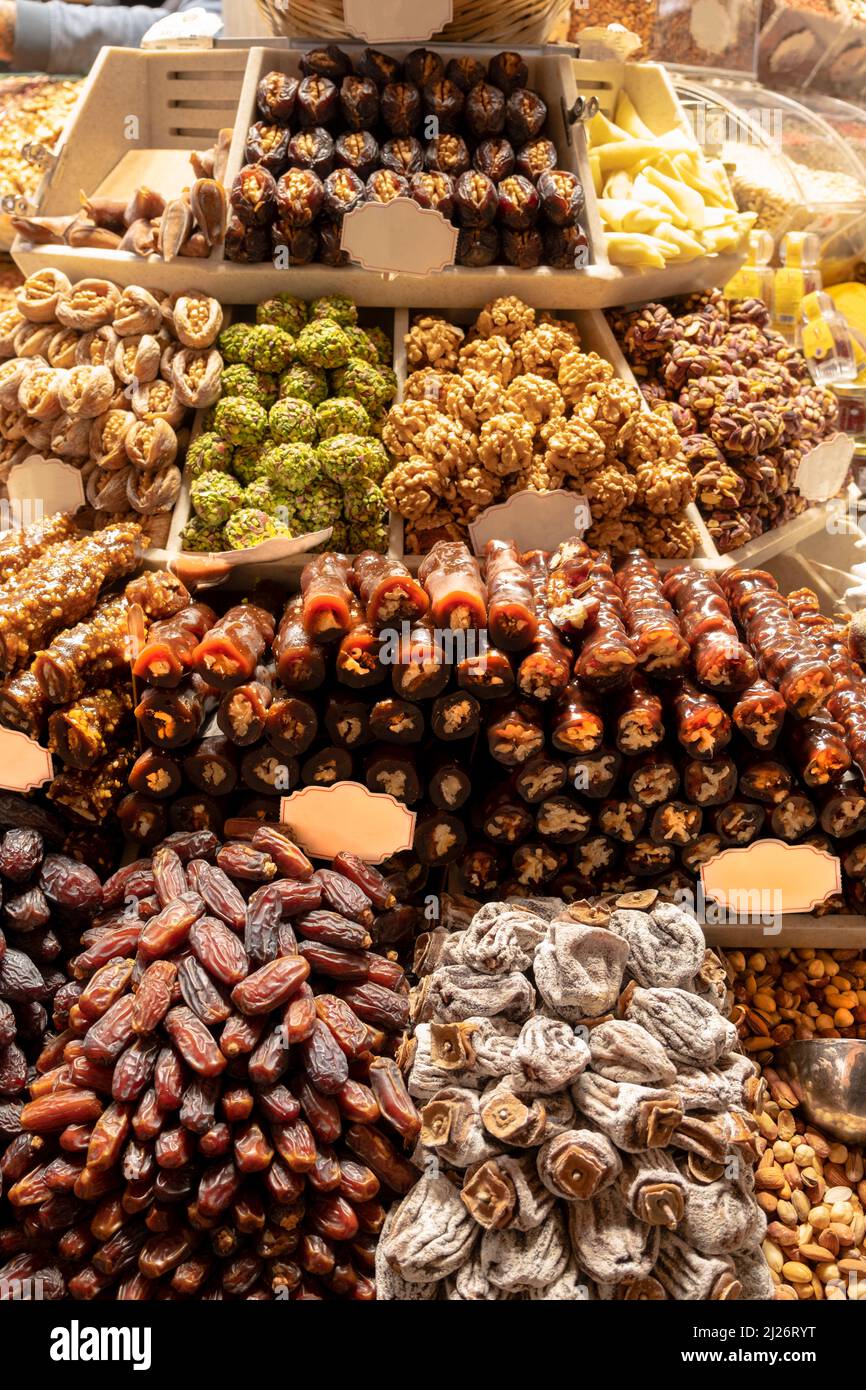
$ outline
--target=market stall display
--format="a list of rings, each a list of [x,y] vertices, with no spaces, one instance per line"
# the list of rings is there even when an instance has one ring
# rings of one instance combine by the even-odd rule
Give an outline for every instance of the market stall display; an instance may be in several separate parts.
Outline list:
[[[746,2],[589,7],[592,53],[626,51],[632,42],[597,27],[635,22],[649,54],[690,71],[535,47],[565,5],[542,0],[489,12],[460,0],[442,38],[353,38],[328,0],[299,45],[103,51],[62,134],[72,84],[11,81],[46,178],[25,184],[17,124],[3,126],[0,168],[18,168],[16,273],[0,271],[0,1016],[0,1296],[70,1301],[855,1301],[866,1273],[864,1153],[835,1123],[788,1046],[866,1048],[866,648],[854,492],[842,517],[858,384],[838,409],[832,305],[855,304],[866,202],[861,119],[804,82],[855,73],[862,28],[854,0],[764,6],[763,57],[799,63],[804,91],[779,98],[752,82],[759,6]],[[777,912],[778,883],[756,882],[761,914],[741,913],[734,886],[770,859],[820,867],[827,888]],[[834,31],[813,62],[796,35],[824,24]],[[426,245],[431,223],[455,250]],[[358,219],[380,228],[360,249]]]

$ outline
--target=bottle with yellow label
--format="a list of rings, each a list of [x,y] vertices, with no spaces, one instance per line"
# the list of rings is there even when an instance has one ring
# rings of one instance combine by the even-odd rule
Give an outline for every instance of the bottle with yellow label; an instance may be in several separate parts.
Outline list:
[[[800,346],[816,385],[825,386],[854,380],[857,372],[853,341],[844,318],[835,307],[830,296],[822,292],[812,292],[803,297],[801,307]]]
[[[774,272],[774,316],[777,329],[791,337],[795,336],[801,320],[801,304],[807,294],[822,290],[823,283],[820,271],[817,266],[820,250],[818,238],[813,233],[789,232],[783,237],[780,249],[781,267]]]
[[[770,265],[774,250],[774,240],[767,231],[753,230],[749,236],[747,258],[743,265],[723,287],[724,297],[731,300],[758,299],[764,302],[772,318],[773,308],[774,272]]]

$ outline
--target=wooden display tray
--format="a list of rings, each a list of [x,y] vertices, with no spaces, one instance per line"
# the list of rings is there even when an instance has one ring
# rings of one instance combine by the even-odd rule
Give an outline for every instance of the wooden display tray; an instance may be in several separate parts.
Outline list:
[[[280,269],[269,263],[243,265],[226,261],[221,247],[204,260],[183,258],[167,264],[155,257],[144,260],[129,253],[31,243],[17,237],[11,254],[25,275],[50,265],[62,269],[73,281],[93,275],[164,290],[198,290],[215,295],[224,304],[253,304],[285,288],[305,299],[335,293],[350,295],[358,304],[386,308],[439,305],[452,309],[515,292],[536,308],[558,309],[604,307],[709,288],[731,277],[745,254],[710,256],[660,271],[623,270],[607,263],[589,166],[585,130],[570,118],[580,87],[589,94],[614,93],[621,84],[638,84],[642,116],[661,130],[676,116],[688,127],[666,72],[659,65],[575,64],[567,50],[528,54],[529,84],[541,92],[549,107],[549,129],[564,166],[579,175],[586,191],[585,225],[590,243],[590,265],[575,270],[454,267],[433,276],[373,272],[356,267],[336,268],[318,264]],[[39,214],[60,217],[77,212],[80,192],[127,197],[140,181],[173,195],[194,179],[185,153],[210,146],[221,127],[235,127],[226,176],[229,187],[243,164],[247,128],[256,119],[255,94],[260,75],[274,68],[296,73],[303,47],[237,46],[173,53],[103,48],[41,190]],[[499,51],[496,45],[437,46],[445,56],[470,52],[487,59]],[[392,52],[406,53],[411,45],[393,45]],[[347,52],[359,51],[361,45],[347,43]]]

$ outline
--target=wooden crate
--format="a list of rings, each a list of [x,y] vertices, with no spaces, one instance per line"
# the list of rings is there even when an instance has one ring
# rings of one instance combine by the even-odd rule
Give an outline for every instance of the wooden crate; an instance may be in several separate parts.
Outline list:
[[[614,78],[592,77],[562,49],[528,54],[529,82],[549,104],[549,132],[559,151],[562,166],[579,175],[586,191],[586,210],[582,219],[590,241],[590,264],[582,268],[521,270],[503,264],[484,268],[454,266],[433,277],[314,264],[281,269],[268,262],[246,266],[226,261],[221,247],[204,260],[184,259],[167,264],[155,257],[145,260],[128,253],[34,244],[17,237],[12,256],[26,275],[49,265],[63,269],[73,281],[93,275],[164,290],[198,290],[218,296],[223,304],[251,304],[287,288],[304,299],[334,293],[350,295],[360,305],[383,307],[459,307],[515,292],[533,307],[558,310],[603,307],[709,287],[730,277],[743,259],[741,255],[708,257],[663,271],[626,271],[607,263],[595,200],[583,125],[570,119],[581,81],[614,91]],[[296,74],[304,48],[237,45],[210,50],[170,53],[103,48],[91,74],[85,96],[60,148],[60,155],[44,186],[40,214],[60,217],[77,212],[80,191],[126,198],[140,182],[172,196],[193,180],[186,152],[210,145],[221,127],[235,127],[227,172],[228,185],[243,164],[247,129],[256,119],[255,89],[262,74],[274,68]],[[626,79],[677,102],[666,76],[657,65],[633,65]],[[499,45],[439,46],[445,58],[470,51],[484,61],[499,51]],[[592,68],[622,69],[620,64],[590,64]],[[411,45],[394,45],[394,53],[406,53]],[[361,46],[349,43],[345,49],[356,53]]]

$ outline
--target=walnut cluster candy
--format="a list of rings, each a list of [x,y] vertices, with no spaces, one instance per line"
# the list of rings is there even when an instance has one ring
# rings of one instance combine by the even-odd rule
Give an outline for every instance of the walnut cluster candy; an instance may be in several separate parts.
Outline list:
[[[408,548],[423,551],[448,527],[459,537],[484,507],[526,489],[543,492],[567,487],[588,498],[594,521],[591,540],[617,554],[639,546],[664,557],[691,556],[698,539],[683,510],[694,498],[695,484],[678,434],[670,422],[643,409],[639,390],[615,378],[613,366],[594,353],[581,352],[578,332],[569,321],[535,311],[513,295],[486,304],[469,333],[434,314],[419,315],[405,339],[410,374],[403,404],[392,408],[382,436],[398,463],[383,483],[391,506],[411,523],[406,532]],[[487,176],[471,170],[456,180],[453,198],[480,221],[495,216],[496,190]],[[524,177],[514,174],[499,184],[500,207],[507,202],[505,217],[519,223],[538,214],[538,193]]]
[[[550,898],[490,902],[453,933],[439,927],[420,941],[415,963],[422,980],[412,995],[413,1036],[401,1053],[408,1091],[421,1104],[421,1129],[415,1157],[424,1174],[386,1220],[377,1254],[378,1297],[545,1300],[768,1297],[769,1279],[759,1260],[764,1223],[748,1174],[760,1095],[753,1063],[735,1053],[736,1030],[725,1018],[726,995],[708,988],[712,961],[695,920],[672,905],[582,911]]]
[[[694,479],[696,499],[719,551],[727,553],[800,512],[807,504],[793,486],[799,462],[811,444],[827,436],[835,428],[836,404],[831,394],[813,386],[803,356],[770,327],[766,309],[756,301],[729,301],[716,291],[673,305],[653,304],[613,316],[613,324],[641,380],[642,391],[654,411],[682,436],[682,447]]]

